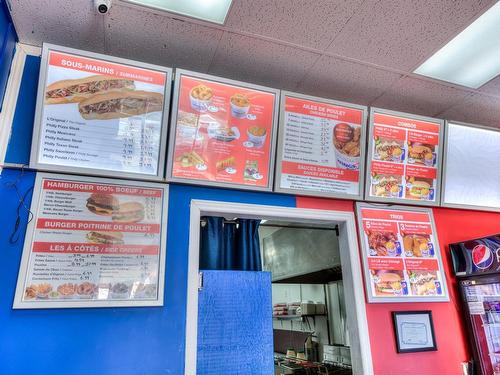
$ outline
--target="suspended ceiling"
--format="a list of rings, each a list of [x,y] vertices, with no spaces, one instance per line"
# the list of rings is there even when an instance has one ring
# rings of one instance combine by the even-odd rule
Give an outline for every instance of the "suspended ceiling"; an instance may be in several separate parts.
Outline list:
[[[92,0],[10,0],[12,16],[21,42],[38,46],[47,42],[168,66],[172,66],[298,92],[356,103],[491,126],[500,127],[500,76],[476,90],[413,75],[412,71],[496,2],[489,0],[235,0],[223,27],[179,16],[137,7],[114,0],[109,13],[103,17],[94,11]]]

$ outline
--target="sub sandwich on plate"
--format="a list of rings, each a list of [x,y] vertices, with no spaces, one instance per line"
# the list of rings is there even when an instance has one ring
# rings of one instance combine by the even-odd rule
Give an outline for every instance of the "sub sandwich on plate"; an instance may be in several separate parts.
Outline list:
[[[81,79],[61,80],[53,83],[47,86],[45,94],[45,104],[59,104],[76,103],[86,99],[95,94],[99,94],[117,90],[135,90],[134,80],[115,78],[102,75],[94,75]]]
[[[140,91],[116,91],[103,94],[97,94],[79,103],[79,112],[84,119],[91,120],[103,120],[123,118],[154,112],[161,111],[163,107],[163,94],[154,92]]]

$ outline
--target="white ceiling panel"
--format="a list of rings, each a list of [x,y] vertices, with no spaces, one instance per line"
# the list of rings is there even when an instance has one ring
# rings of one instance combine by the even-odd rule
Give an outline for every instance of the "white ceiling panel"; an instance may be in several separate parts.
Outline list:
[[[328,48],[329,52],[404,71],[412,71],[469,24],[495,2],[494,0],[421,0],[417,1],[383,0],[367,0],[363,5],[360,11],[353,16]]]
[[[162,65],[195,70],[202,72],[206,72],[215,53],[222,31],[197,24],[162,16],[138,9],[124,6],[117,6],[111,8],[107,21],[106,32],[106,49],[109,54],[120,56]]]
[[[406,77],[398,81],[381,96],[374,101],[372,105],[378,107],[402,111],[429,116],[434,116],[463,100],[470,93],[452,87],[422,79]]]
[[[339,59],[328,56],[323,56],[317,62],[308,74],[298,86],[298,91],[323,97],[347,101],[362,104],[368,104],[380,95],[392,84],[402,76],[394,73]]]
[[[103,52],[104,44],[104,20],[102,16],[98,16],[94,11],[92,1],[88,0],[12,0],[12,17],[20,40],[24,43],[34,45],[40,45],[45,42],[98,52]]]
[[[363,2],[363,0],[344,0],[340,1],[324,0],[305,1],[301,0],[235,0],[226,22],[226,27],[277,39],[321,50],[325,49]]]
[[[283,89],[293,89],[315,62],[319,55],[290,47],[244,36],[225,32],[222,38],[209,70],[211,74]]]
[[[464,100],[441,114],[441,117],[451,120],[466,122],[476,124],[493,127],[500,128],[500,108],[499,103],[500,99],[496,97],[474,93],[470,95]]]

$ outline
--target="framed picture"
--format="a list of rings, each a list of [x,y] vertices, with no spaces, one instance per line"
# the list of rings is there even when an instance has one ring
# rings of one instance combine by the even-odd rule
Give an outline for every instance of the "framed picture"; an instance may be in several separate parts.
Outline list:
[[[436,351],[437,347],[434,330],[431,311],[428,310],[424,311],[406,311],[392,312],[395,333],[397,352],[400,353],[407,353],[427,351]]]

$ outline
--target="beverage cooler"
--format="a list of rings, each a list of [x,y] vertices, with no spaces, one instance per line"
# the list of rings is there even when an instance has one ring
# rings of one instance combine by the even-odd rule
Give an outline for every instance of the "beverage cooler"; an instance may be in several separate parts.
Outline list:
[[[500,234],[467,241],[450,245],[455,273],[457,277],[462,300],[467,329],[474,357],[475,370],[477,375],[500,375]]]

